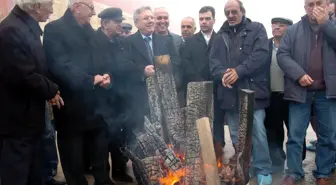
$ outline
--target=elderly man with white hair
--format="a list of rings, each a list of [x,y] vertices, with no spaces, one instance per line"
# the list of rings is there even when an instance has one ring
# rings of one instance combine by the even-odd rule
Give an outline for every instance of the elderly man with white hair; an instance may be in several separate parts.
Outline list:
[[[40,37],[43,34],[38,22],[45,22],[53,12],[53,0],[18,0],[15,6],[11,12],[0,24],[0,83],[1,89],[0,96],[0,100],[3,104],[0,109],[0,184],[5,185],[42,185],[42,171],[40,147],[43,132],[45,128],[45,109],[46,101],[49,101],[60,108],[63,104],[63,100],[60,96],[58,85],[47,78],[47,73],[46,60]]]
[[[108,158],[108,125],[105,117],[107,109],[101,108],[98,98],[105,98],[108,102],[108,96],[101,97],[102,91],[111,88],[111,77],[109,72],[104,65],[105,61],[100,61],[96,55],[96,43],[94,38],[95,32],[90,23],[91,17],[95,15],[95,10],[93,0],[69,0],[69,7],[61,18],[51,22],[46,25],[43,41],[51,75],[62,91],[62,96],[67,103],[63,109],[54,111],[56,126],[58,132],[57,139],[63,171],[68,185],[85,185],[83,157],[83,150],[84,146],[90,149],[90,164],[96,185],[110,185],[115,184],[110,180],[106,165]]]

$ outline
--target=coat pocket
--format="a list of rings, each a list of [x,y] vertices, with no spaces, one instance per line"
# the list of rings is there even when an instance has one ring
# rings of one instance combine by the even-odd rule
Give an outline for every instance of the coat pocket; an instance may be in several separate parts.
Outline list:
[[[258,99],[265,99],[269,98],[270,94],[269,84],[269,80],[265,78],[266,79],[255,79],[251,78],[250,80],[249,78],[250,89],[254,91],[255,91],[255,98]]]

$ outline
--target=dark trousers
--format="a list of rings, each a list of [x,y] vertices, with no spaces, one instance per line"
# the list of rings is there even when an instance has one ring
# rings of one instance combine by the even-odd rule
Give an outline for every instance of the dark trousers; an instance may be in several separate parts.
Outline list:
[[[41,140],[41,135],[35,135],[37,136],[15,137],[4,137],[0,138],[0,142],[2,146],[0,154],[0,175],[1,179],[0,184],[3,185],[41,185],[43,184],[41,152],[40,142]]]
[[[285,123],[287,129],[288,129],[289,103],[283,99],[283,93],[279,92],[273,92],[271,96],[270,105],[269,107],[265,109],[266,114],[265,121],[265,126],[268,142],[270,152],[270,156],[272,161],[273,167],[277,168],[284,165],[284,162],[286,158],[286,155],[283,149],[283,145],[285,137],[285,134],[283,124]],[[304,160],[306,156],[306,146],[304,141],[302,160]]]
[[[110,179],[109,179],[106,165],[108,157],[108,146],[107,133],[108,133],[106,128],[96,128],[96,129],[80,132],[68,132],[64,133],[60,131],[57,138],[59,150],[60,158],[64,174],[68,185],[81,185],[85,184],[84,171],[84,163],[83,157],[84,145],[89,148],[90,153],[89,155],[90,161],[90,165],[92,168],[92,173],[94,178],[97,185],[110,184]]]
[[[122,175],[126,170],[126,164],[128,161],[128,159],[120,150],[121,147],[125,147],[126,145],[126,137],[127,131],[126,133],[124,129],[119,132],[118,132],[111,137],[109,145],[109,151],[111,156],[112,162],[112,175],[116,175],[116,176],[121,173]]]

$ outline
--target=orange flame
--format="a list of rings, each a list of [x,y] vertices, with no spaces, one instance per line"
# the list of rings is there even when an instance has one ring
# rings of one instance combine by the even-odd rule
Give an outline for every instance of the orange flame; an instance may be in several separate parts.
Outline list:
[[[174,185],[177,181],[178,183],[185,174],[185,170],[184,169],[180,169],[175,172],[170,171],[169,169],[168,174],[166,177],[160,178],[159,179],[160,183],[163,185]]]

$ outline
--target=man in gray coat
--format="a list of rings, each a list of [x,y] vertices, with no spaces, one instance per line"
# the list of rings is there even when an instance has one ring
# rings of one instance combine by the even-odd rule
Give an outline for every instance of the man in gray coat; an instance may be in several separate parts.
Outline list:
[[[287,161],[288,171],[283,183],[286,185],[292,185],[298,180],[304,177],[301,158],[303,142],[306,134],[306,130],[309,124],[309,120],[311,109],[311,105],[314,101],[314,111],[316,115],[318,141],[316,155],[316,164],[317,168],[314,173],[318,185],[329,184],[328,177],[334,165],[335,157],[335,145],[336,141],[335,134],[336,130],[335,126],[336,94],[336,88],[335,84],[336,78],[335,72],[336,68],[336,25],[336,21],[330,18],[327,9],[329,0],[305,0],[305,8],[307,15],[303,16],[301,20],[289,28],[281,41],[277,54],[278,64],[285,74],[285,78],[284,99],[289,100],[289,127],[287,147]]]

